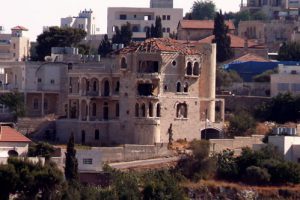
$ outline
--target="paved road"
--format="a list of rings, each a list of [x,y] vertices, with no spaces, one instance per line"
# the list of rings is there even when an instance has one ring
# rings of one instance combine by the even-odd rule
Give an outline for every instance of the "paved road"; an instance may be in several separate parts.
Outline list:
[[[116,169],[124,169],[136,167],[142,167],[152,165],[156,165],[161,164],[168,163],[172,162],[177,161],[181,158],[179,157],[169,157],[167,158],[161,158],[145,160],[134,161],[128,162],[110,163],[109,166]]]

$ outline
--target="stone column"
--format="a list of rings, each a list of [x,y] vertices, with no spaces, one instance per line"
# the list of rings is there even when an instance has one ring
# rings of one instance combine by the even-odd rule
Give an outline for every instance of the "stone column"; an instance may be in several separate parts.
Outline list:
[[[90,121],[90,100],[87,100],[87,121]]]
[[[225,118],[225,101],[223,98],[221,101],[221,108],[220,106],[221,116],[222,122],[224,122]]]
[[[210,99],[208,103],[208,118],[210,122],[215,122],[215,103],[216,85],[216,44],[212,44],[211,48],[212,48],[210,59],[210,66],[207,73],[208,81],[208,90],[209,88],[208,94],[208,98]]]
[[[82,102],[80,98],[79,100],[79,105],[78,116],[78,120],[81,121],[82,119],[82,113],[81,102]]]
[[[42,96],[41,109],[41,115],[43,118],[45,114],[44,111],[44,100],[45,96],[44,92],[42,92]]]

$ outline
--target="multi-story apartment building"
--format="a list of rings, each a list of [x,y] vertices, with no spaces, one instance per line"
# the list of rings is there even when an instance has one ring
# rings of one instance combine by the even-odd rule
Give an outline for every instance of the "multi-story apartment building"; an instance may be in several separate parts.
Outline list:
[[[26,60],[30,55],[30,45],[29,38],[27,38],[24,33],[24,32],[29,30],[28,29],[24,27],[20,26],[16,26],[11,29],[11,33],[9,34],[1,33],[0,36],[0,61],[19,61]]]
[[[132,45],[119,51],[115,58],[103,59],[100,63],[74,64],[68,69],[68,100],[67,105],[68,111],[67,118],[56,121],[58,141],[64,142],[68,140],[70,134],[74,133],[76,141],[85,144],[97,145],[119,143],[142,144],[166,143],[171,139],[176,140],[180,138],[190,140],[201,137],[201,131],[207,128],[216,129],[215,111],[216,103],[220,105],[219,109],[224,112],[224,102],[215,99],[216,46],[212,44],[192,44],[165,38],[159,39],[149,39],[142,43]],[[224,113],[222,111],[220,121],[224,120]]]
[[[68,27],[81,29],[86,31],[88,36],[99,34],[99,30],[96,26],[95,16],[94,15],[92,10],[86,10],[86,9],[84,10],[79,12],[78,16],[74,17],[69,17],[61,18],[61,27]]]
[[[272,74],[271,77],[271,96],[275,96],[279,94],[280,93],[287,93],[289,92],[294,95],[299,95],[300,93],[300,78],[299,73],[300,75],[300,70],[299,65],[292,66],[284,65],[279,65],[277,74]]]
[[[293,16],[297,16],[299,15],[300,1],[296,0],[241,0],[241,10],[248,10],[251,12],[262,11],[265,15],[271,19],[277,18],[280,17]]]
[[[267,22],[259,21],[242,21],[239,23],[238,30],[238,35],[249,40],[255,40],[260,44],[265,44],[271,52],[277,52],[279,49],[281,43],[293,40],[293,35],[300,25],[299,21],[281,20],[272,20]]]
[[[179,8],[173,8],[173,0],[156,0],[151,2],[151,8],[137,8],[115,7],[108,7],[107,26],[107,33],[109,38],[113,38],[112,37],[115,33],[116,27],[120,27],[128,22],[131,24],[133,34],[132,38],[137,41],[145,39],[147,30],[151,27],[152,23],[154,26],[156,17],[160,16],[162,20],[163,32],[164,37],[168,37],[170,33],[176,33],[178,23],[183,17],[183,9]]]

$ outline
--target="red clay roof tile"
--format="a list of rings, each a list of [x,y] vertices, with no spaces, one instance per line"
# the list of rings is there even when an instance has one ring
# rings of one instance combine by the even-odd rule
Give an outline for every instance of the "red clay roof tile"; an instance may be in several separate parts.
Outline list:
[[[213,30],[214,28],[214,20],[181,20],[179,23],[180,26],[184,29],[209,29]],[[228,20],[230,21],[225,21],[225,24],[228,26],[229,30],[235,30],[235,27],[232,21]]]
[[[26,137],[22,134],[16,130],[8,126],[1,126],[0,142],[31,142],[31,140]]]

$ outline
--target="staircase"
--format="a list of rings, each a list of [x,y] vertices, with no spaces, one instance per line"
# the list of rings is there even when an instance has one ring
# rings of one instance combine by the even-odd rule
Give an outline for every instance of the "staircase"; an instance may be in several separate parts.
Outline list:
[[[33,139],[40,140],[54,140],[55,138],[55,130],[56,128],[55,123],[58,118],[57,116],[52,115],[41,118],[19,118],[17,123],[16,126],[18,131],[23,134]]]

